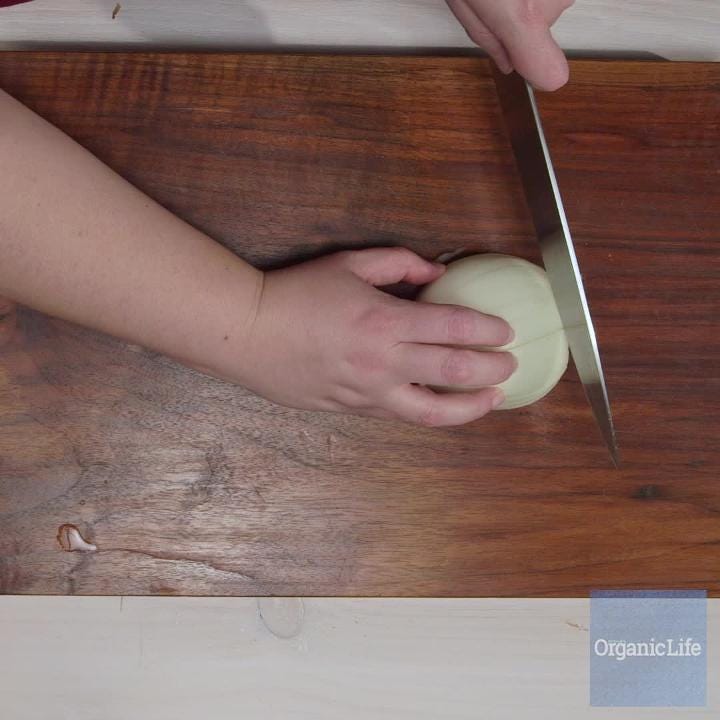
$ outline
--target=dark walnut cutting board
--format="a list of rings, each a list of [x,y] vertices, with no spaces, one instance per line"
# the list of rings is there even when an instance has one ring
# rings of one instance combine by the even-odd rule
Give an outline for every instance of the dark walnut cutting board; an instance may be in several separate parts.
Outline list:
[[[720,595],[720,65],[574,61],[570,86],[540,101],[601,344],[625,464],[614,471],[572,368],[553,394],[535,405],[455,429],[432,429],[284,409],[231,385],[205,378],[162,356],[24,309],[0,352],[0,591],[4,593],[290,595],[581,596],[602,587],[701,587]],[[201,54],[3,53],[0,57],[0,86],[72,136],[149,195],[254,263],[268,268],[339,248],[403,244],[430,258],[454,248],[515,254],[540,260],[486,61],[475,58]],[[75,524],[96,552],[64,551],[56,536],[64,523]]]

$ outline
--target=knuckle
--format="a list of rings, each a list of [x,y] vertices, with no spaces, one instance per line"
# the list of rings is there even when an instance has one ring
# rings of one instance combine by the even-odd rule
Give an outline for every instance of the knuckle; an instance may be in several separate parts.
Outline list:
[[[516,7],[516,19],[521,23],[528,26],[546,25],[542,4],[539,0],[521,0]]]
[[[397,330],[401,320],[399,313],[393,308],[383,304],[378,304],[369,308],[362,313],[359,319],[359,329],[361,334],[373,337],[386,337],[391,335]]]
[[[466,33],[470,39],[472,41],[481,48],[486,49],[490,44],[490,36],[489,32],[481,28],[472,27],[466,29]]]
[[[515,357],[512,353],[494,353],[497,359],[498,382],[502,382],[510,378],[510,377],[514,372],[517,366],[517,361]]]
[[[410,259],[415,257],[415,253],[407,248],[403,247],[392,247],[388,250],[399,260],[405,260]]]
[[[454,350],[450,350],[446,355],[441,367],[441,375],[443,382],[449,385],[467,385],[472,381],[474,373],[474,364],[469,352]]]
[[[427,427],[437,427],[443,425],[443,416],[440,405],[437,399],[429,399],[417,417],[417,424]]]
[[[358,412],[366,410],[369,406],[364,394],[357,390],[349,387],[341,387],[336,389],[332,399],[341,410],[348,409]]]
[[[338,263],[340,265],[344,266],[349,264],[353,257],[353,251],[347,250],[341,250],[343,251],[338,251],[326,257],[328,260],[334,262]]]
[[[359,374],[364,376],[381,374],[386,370],[387,362],[381,353],[371,350],[356,350],[348,353],[346,360],[353,374]]]
[[[471,312],[463,308],[455,307],[448,311],[446,319],[446,334],[450,343],[459,345],[466,344],[472,341],[475,325],[475,321]]]
[[[408,264],[417,257],[415,253],[407,248],[401,247],[391,247],[385,248],[386,256],[386,262],[398,266],[402,266]]]

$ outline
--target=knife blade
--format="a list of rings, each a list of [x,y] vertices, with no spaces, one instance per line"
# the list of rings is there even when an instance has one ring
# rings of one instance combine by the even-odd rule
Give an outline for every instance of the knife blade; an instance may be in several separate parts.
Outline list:
[[[542,258],[566,333],[572,357],[594,416],[610,453],[614,466],[619,467],[620,457],[610,405],[595,332],[574,247],[536,101],[532,87],[516,72],[506,75],[502,73],[493,65],[493,73],[499,99],[541,251]]]

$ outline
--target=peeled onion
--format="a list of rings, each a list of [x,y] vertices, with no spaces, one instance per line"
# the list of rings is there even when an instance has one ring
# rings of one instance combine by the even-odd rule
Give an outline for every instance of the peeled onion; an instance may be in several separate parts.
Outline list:
[[[561,378],[568,365],[568,345],[564,329],[545,270],[521,258],[498,254],[481,254],[460,259],[449,264],[444,275],[424,288],[418,299],[424,302],[460,305],[504,318],[515,331],[515,340],[501,348],[474,348],[479,350],[512,352],[518,360],[518,366],[513,375],[499,386],[505,394],[505,400],[499,409],[511,409],[532,404],[550,392]],[[467,391],[475,388],[446,387],[437,389],[452,391]]]

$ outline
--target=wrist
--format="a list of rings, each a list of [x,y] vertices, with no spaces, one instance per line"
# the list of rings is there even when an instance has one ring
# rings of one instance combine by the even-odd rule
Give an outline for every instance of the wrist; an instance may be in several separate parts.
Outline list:
[[[248,265],[238,258],[238,268],[231,268],[229,282],[222,282],[216,287],[206,312],[196,314],[195,327],[188,335],[189,341],[180,353],[173,353],[178,360],[202,373],[236,384],[247,385],[251,382],[250,371],[252,364],[252,345],[250,338],[256,323],[265,283],[265,273]]]

